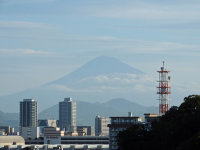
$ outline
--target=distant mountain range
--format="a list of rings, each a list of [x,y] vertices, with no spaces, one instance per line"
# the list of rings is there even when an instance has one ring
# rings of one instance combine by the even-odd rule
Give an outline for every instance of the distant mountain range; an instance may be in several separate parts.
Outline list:
[[[18,130],[19,124],[19,117],[18,113],[5,113],[1,111],[0,112],[0,126],[9,125],[12,127],[13,127],[17,130]]]
[[[103,103],[91,103],[79,101],[77,101],[77,124],[80,125],[94,125],[94,120],[97,115],[104,116],[102,117],[121,116],[128,116],[128,112],[132,112],[134,116],[143,116],[144,113],[158,113],[158,108],[156,107],[146,107],[129,101],[125,99],[119,98],[117,99],[113,99],[107,102]],[[39,118],[42,119],[48,118],[51,119],[59,119],[58,112],[59,114],[59,108],[58,104],[55,105],[43,111],[39,114]]]
[[[140,105],[137,104],[122,98],[117,98],[119,99],[113,99],[109,101],[102,103],[90,103],[81,101],[77,101],[77,125],[92,125],[94,126],[95,117],[98,115],[105,117],[118,116],[128,116],[128,112],[132,112],[134,116],[143,116],[144,113],[157,113],[159,108],[155,107],[147,107]],[[15,128],[19,126],[19,117],[17,113],[6,113],[0,112],[0,117],[3,124],[0,123],[0,125],[10,125],[15,127]],[[39,119],[59,119],[58,114],[59,107],[57,103],[56,105],[46,109],[40,113],[39,114]]]
[[[34,98],[38,103],[40,112],[52,106],[57,104],[66,97],[72,97],[74,100],[87,102],[92,103],[96,103],[100,105],[105,102],[109,99],[113,99],[118,97],[122,97],[136,103],[148,106],[151,106],[151,102],[155,100],[155,81],[151,80],[148,76],[147,78],[145,73],[126,64],[115,58],[111,57],[101,56],[89,62],[73,72],[61,78],[48,83],[39,87],[32,89],[28,89],[24,91],[14,94],[0,97],[1,104],[0,109],[5,112],[19,112],[19,102],[26,98]],[[109,105],[109,103],[105,103],[104,105]]]

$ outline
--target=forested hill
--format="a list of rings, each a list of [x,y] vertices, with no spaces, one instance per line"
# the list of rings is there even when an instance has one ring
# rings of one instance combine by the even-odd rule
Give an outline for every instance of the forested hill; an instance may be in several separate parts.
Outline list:
[[[179,107],[173,106],[165,115],[161,117],[159,121],[152,124],[152,130],[147,132],[143,126],[136,125],[122,132],[118,135],[119,139],[118,143],[121,150],[128,150],[132,149],[137,150],[199,150],[200,148],[200,95],[190,95],[184,99],[184,101]]]

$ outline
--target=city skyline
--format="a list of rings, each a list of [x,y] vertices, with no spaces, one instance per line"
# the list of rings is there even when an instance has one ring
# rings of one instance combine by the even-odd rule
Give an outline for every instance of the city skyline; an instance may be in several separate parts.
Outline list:
[[[172,99],[171,103],[177,105],[182,101],[183,97],[193,94],[198,94],[200,90],[199,79],[200,55],[199,46],[199,17],[200,13],[199,8],[199,1],[195,0],[189,1],[184,0],[166,1],[150,0],[138,1],[140,0],[122,2],[118,0],[104,1],[68,1],[64,2],[52,0],[43,0],[45,1],[33,0],[28,1],[20,0],[0,1],[0,16],[0,83],[1,96],[9,95],[32,88],[36,88],[44,84],[57,79],[75,70],[87,62],[99,56],[112,56],[144,72],[154,79],[155,85],[151,87],[151,91],[155,90],[155,94],[152,98],[156,102],[156,80],[158,76],[156,72],[160,67],[162,60],[166,61],[167,69],[171,69],[172,83]],[[149,90],[144,82],[137,89]]]
[[[166,1],[154,0],[75,0],[60,1],[56,0],[0,0],[0,114],[1,118],[0,125],[0,149],[20,149],[96,149],[103,150],[132,149],[200,149],[199,139],[200,135],[199,121],[200,113],[200,35],[200,0],[170,0]]]

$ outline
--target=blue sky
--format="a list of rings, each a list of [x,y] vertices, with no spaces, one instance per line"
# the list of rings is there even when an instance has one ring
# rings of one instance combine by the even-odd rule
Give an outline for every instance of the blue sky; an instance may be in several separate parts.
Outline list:
[[[153,0],[129,0],[125,1],[117,0],[66,0],[4,0],[0,0],[0,87],[1,95],[5,95],[15,93],[29,88],[33,88],[58,78],[76,69],[85,63],[99,56],[105,55],[115,57],[128,64],[143,71],[156,78],[158,76],[156,72],[160,67],[164,59],[168,69],[172,71],[172,87],[175,92],[173,97],[174,101],[179,98],[177,93],[185,95],[192,94],[199,94],[200,88],[199,70],[200,66],[200,35],[200,1],[196,0],[171,0],[167,1]]]

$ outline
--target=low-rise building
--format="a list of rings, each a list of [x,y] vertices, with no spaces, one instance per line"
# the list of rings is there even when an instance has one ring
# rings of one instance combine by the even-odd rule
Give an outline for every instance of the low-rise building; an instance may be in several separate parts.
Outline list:
[[[44,144],[109,144],[109,137],[107,136],[78,136],[78,134],[77,132],[75,136],[71,135],[65,135],[65,133],[69,133],[70,132],[60,131],[60,128],[56,127],[45,127],[44,130]]]
[[[39,138],[40,134],[40,128],[38,127],[22,127],[21,130],[21,135],[25,140],[28,139],[35,139]]]
[[[41,119],[39,120],[38,121],[38,126],[41,127],[57,127],[58,125],[58,121],[57,120],[47,119]]]
[[[78,136],[86,136],[87,134],[87,128],[81,127],[77,127],[77,130]]]
[[[64,136],[62,137],[61,138],[61,144],[84,144],[88,145],[86,144],[101,144],[99,145],[103,144],[108,145],[109,143],[109,137],[107,136]]]
[[[86,145],[84,144],[69,145],[63,144],[65,145],[59,144],[49,145],[43,144],[45,145],[13,145],[5,146],[5,147],[1,149],[4,150],[20,150],[24,149],[39,150],[37,149],[42,150],[56,150],[54,149],[61,150],[109,150],[109,145],[107,144],[90,144]]]
[[[145,123],[151,123],[158,120],[159,119],[159,115],[157,114],[150,113],[146,113],[144,114],[145,118]]]
[[[128,117],[110,117],[111,119],[111,123],[108,125],[109,129],[109,146],[110,150],[116,150],[118,149],[117,142],[117,136],[120,131],[123,131],[135,124],[143,123],[142,122],[142,117],[133,117],[131,113],[130,112]]]
[[[24,145],[25,143],[25,141],[23,137],[19,136],[10,136],[4,135],[6,136],[0,136],[0,147],[4,147],[6,145],[10,145],[8,146],[15,145]]]
[[[44,144],[60,144],[61,137],[64,136],[65,133],[66,132],[59,129],[61,128],[57,127],[45,127],[44,130]]]
[[[77,126],[77,130],[78,132],[82,130],[85,132],[85,135],[90,136],[94,136],[94,127],[92,126]]]
[[[53,120],[42,119],[38,120],[38,127],[40,127],[40,137],[44,137],[44,128],[47,127],[57,127],[58,125],[58,120]]]
[[[36,139],[26,139],[25,142],[26,145],[37,145],[40,144],[38,145],[44,144],[44,138],[42,137],[40,137]]]

